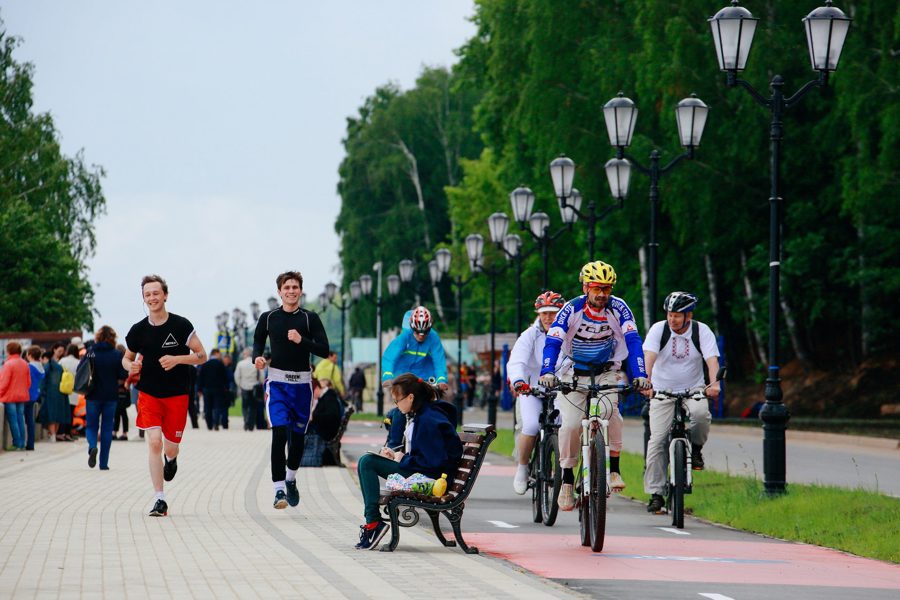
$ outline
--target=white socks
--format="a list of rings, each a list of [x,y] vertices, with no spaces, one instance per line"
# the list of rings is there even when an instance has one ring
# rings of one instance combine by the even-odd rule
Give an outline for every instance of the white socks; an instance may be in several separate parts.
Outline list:
[[[296,478],[297,470],[293,470],[288,468],[286,470],[286,480],[289,481],[296,481]]]
[[[156,492],[155,496],[155,500],[160,500],[165,501],[165,493],[162,491],[158,492]]]
[[[278,482],[273,482],[273,487],[275,492],[282,491],[286,491],[286,488],[285,481],[276,481]]]

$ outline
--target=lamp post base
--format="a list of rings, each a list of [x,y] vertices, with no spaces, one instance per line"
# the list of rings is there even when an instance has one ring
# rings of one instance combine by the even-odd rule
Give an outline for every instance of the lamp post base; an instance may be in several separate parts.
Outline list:
[[[782,401],[782,392],[780,386],[780,379],[774,373],[766,381],[765,393],[766,401],[760,412],[760,419],[763,423],[764,436],[763,443],[764,469],[764,483],[765,493],[770,496],[782,495],[786,490],[786,441],[785,437],[786,425],[790,417],[789,411]]]

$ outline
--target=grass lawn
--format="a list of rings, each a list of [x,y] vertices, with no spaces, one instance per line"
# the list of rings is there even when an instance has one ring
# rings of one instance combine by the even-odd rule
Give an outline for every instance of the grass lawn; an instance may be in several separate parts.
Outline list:
[[[786,494],[771,499],[764,494],[762,482],[748,477],[739,477],[712,471],[694,471],[694,493],[685,497],[686,512],[709,521],[786,540],[803,542],[842,550],[861,556],[900,563],[900,499],[868,491],[804,484],[789,484]],[[650,497],[642,492],[643,460],[639,454],[623,452],[620,465],[623,477],[629,484],[623,495],[646,502]],[[509,457],[513,448],[513,435],[510,429],[500,429],[490,451]]]

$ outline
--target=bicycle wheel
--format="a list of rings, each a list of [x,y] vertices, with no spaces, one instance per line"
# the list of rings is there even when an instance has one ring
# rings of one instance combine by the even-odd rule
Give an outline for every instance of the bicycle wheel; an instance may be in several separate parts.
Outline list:
[[[542,492],[541,471],[539,455],[540,451],[540,445],[536,445],[532,453],[531,459],[529,463],[529,483],[532,489],[532,515],[534,523],[541,523],[543,519],[542,506]]]
[[[591,547],[594,552],[602,551],[605,539],[607,493],[606,470],[606,448],[602,432],[598,430],[595,435],[590,450],[590,493],[589,497],[590,511],[590,525]]]
[[[677,529],[684,529],[684,496],[686,485],[686,471],[687,467],[686,452],[686,444],[683,440],[676,442],[674,452],[674,463],[673,467],[674,477],[674,483],[672,491],[672,511],[673,519],[672,523]]]
[[[543,445],[543,453],[541,469],[541,492],[543,519],[544,526],[554,526],[558,512],[558,497],[562,482],[562,474],[559,462],[559,455],[558,438],[556,434],[550,434]]]
[[[590,508],[589,504],[584,497],[581,490],[584,483],[581,479],[576,487],[577,500],[576,501],[579,512],[580,538],[582,546],[591,546],[590,521]]]

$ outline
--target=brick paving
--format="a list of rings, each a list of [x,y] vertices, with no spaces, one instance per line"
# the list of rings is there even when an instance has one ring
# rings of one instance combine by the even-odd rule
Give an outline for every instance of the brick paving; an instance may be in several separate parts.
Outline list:
[[[130,442],[113,442],[109,472],[87,468],[87,443],[39,443],[33,453],[0,453],[0,598],[274,598],[559,598],[580,596],[494,557],[465,555],[458,549],[441,547],[425,528],[405,529],[396,553],[355,551],[363,505],[353,472],[336,467],[302,469],[298,477],[302,503],[296,508],[275,511],[269,474],[269,432],[245,432],[239,429],[211,432],[202,429],[186,431],[176,479],[167,485],[168,518],[147,517],[153,498],[147,465],[146,447],[132,430]]]

